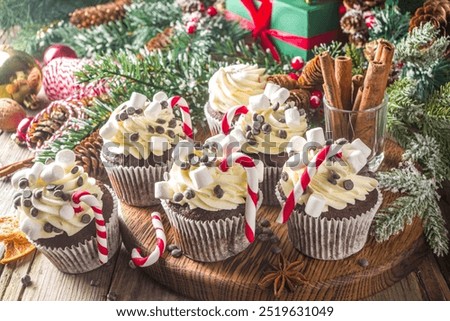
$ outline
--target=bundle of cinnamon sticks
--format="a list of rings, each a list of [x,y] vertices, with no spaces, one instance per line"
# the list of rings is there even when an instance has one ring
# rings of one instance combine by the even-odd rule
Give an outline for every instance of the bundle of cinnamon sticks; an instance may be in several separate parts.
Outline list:
[[[350,111],[365,111],[380,105],[383,101],[394,54],[394,46],[388,41],[380,39],[375,54],[375,58],[370,62],[365,76],[359,75],[352,76],[352,62],[351,58],[345,56],[341,56],[334,59],[326,52],[321,53],[319,57],[324,81],[323,89],[328,103],[335,108]],[[333,134],[333,138],[338,137],[344,137],[352,139],[359,138],[363,140],[368,146],[373,146],[373,141],[375,126],[375,120],[370,117],[370,113],[340,113],[334,112],[330,114]]]

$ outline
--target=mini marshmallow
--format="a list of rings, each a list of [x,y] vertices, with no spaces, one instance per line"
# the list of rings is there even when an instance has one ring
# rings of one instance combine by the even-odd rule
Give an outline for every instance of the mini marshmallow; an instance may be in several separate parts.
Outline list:
[[[240,150],[240,145],[236,138],[235,137],[231,135],[227,135],[220,143],[221,147],[222,145],[223,156],[226,157],[231,154]]]
[[[289,153],[292,151],[296,153],[300,153],[303,152],[303,149],[307,142],[306,139],[300,136],[293,136],[290,140],[288,145],[286,148],[286,152]]]
[[[203,188],[213,183],[213,178],[207,166],[200,166],[200,167],[194,170],[189,172],[189,175],[196,190],[197,189],[198,190]]]
[[[251,96],[249,99],[248,109],[254,112],[262,111],[267,109],[270,108],[270,103],[269,98],[265,95],[264,94],[260,94],[260,95]]]
[[[172,154],[172,157],[175,162],[177,161],[181,161],[183,162],[187,160],[189,155],[193,153],[194,149],[194,147],[193,143],[186,140],[181,140],[176,146]]]
[[[28,172],[26,176],[29,181],[30,184],[33,185],[35,184],[39,177],[44,167],[44,164],[39,162],[36,162]]]
[[[135,92],[133,92],[129,100],[128,104],[133,107],[137,109],[139,108],[143,108],[147,100],[147,98],[145,95]]]
[[[243,132],[240,128],[235,128],[228,134],[234,137],[238,142],[240,147],[246,142],[246,139]]]
[[[268,82],[265,87],[264,94],[265,95],[268,97],[271,97],[277,90],[281,88],[280,86],[274,83],[270,82]]]
[[[20,225],[20,229],[26,234],[29,239],[34,240],[38,239],[41,235],[41,232],[43,229],[42,225],[38,223],[38,221],[27,217],[21,221]]]
[[[157,101],[152,101],[149,105],[144,111],[144,113],[145,117],[150,118],[156,118],[161,111],[162,110],[161,103]]]
[[[167,94],[161,91],[154,94],[153,99],[153,101],[157,101],[160,102],[168,100],[168,98]]]
[[[47,183],[48,183],[62,179],[64,176],[65,172],[64,168],[60,165],[56,163],[51,163],[45,167],[41,173],[41,178]]]
[[[308,142],[314,142],[318,143],[323,146],[326,142],[324,134],[323,129],[319,127],[315,128],[314,128],[307,131],[305,135]]]
[[[110,121],[108,121],[105,125],[101,127],[99,132],[100,136],[104,139],[110,139],[114,137],[117,132],[117,128],[116,128],[112,125]]]
[[[12,176],[11,181],[12,184],[15,189],[18,189],[19,187],[19,183],[20,179],[25,178],[30,170],[29,168],[25,168],[18,171]]]
[[[295,171],[304,168],[308,163],[308,159],[304,160],[302,156],[303,154],[304,153],[300,153],[292,155],[287,161],[286,160],[285,166],[290,169]]]
[[[284,112],[285,116],[286,124],[291,128],[295,128],[299,127],[300,123],[300,114],[297,108],[291,108],[287,110]]]
[[[72,150],[66,149],[60,151],[56,154],[55,161],[63,166],[69,166],[75,163],[76,159],[75,153]]]
[[[288,89],[284,88],[279,88],[277,91],[270,96],[270,99],[273,105],[277,103],[282,104],[290,97],[290,93]]]
[[[73,207],[69,204],[64,204],[60,209],[59,213],[60,217],[66,220],[69,220],[73,218],[75,214]]]
[[[157,136],[153,136],[150,138],[151,150],[157,150],[164,151],[168,149],[169,147],[168,139],[165,137]]]
[[[263,182],[264,178],[264,165],[262,161],[260,160],[255,160],[254,163],[255,161],[256,172],[257,170],[258,181],[259,183]]]
[[[156,182],[154,186],[155,194],[155,198],[160,199],[172,199],[174,194],[174,193],[171,186],[169,182],[165,181],[160,181],[162,182]]]
[[[371,150],[361,139],[357,138],[350,144],[354,149],[359,150],[361,151],[366,159],[370,156],[372,152]]]
[[[305,213],[313,217],[319,217],[321,214],[324,208],[326,203],[324,198],[321,195],[314,193],[309,196],[309,197],[305,207]]]
[[[219,133],[219,134],[212,136],[205,140],[205,143],[208,144],[215,143],[220,144],[222,140],[226,137],[226,135],[222,133]]]
[[[355,150],[348,155],[346,159],[347,162],[351,167],[354,172],[357,173],[365,166],[367,162],[367,158],[364,155],[360,150]]]

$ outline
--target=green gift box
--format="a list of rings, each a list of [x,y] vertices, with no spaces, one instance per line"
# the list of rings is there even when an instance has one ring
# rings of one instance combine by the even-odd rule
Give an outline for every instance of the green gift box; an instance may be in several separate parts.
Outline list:
[[[329,1],[322,3],[312,4],[308,4],[303,0],[272,0],[272,5],[268,4],[264,9],[264,13],[260,11],[262,3],[269,0],[254,0],[250,1],[240,0],[226,0],[227,16],[232,19],[238,19],[245,28],[252,29],[256,25],[261,27],[261,23],[256,22],[252,19],[249,7],[253,7],[258,11],[256,15],[261,19],[261,16],[270,17],[270,26],[265,25],[266,37],[274,44],[280,54],[290,57],[299,56],[306,60],[312,59],[313,55],[312,50],[314,46],[324,43],[328,43],[337,38],[339,26],[339,14],[338,10],[340,3],[339,1]],[[271,13],[267,10],[267,6],[272,7]],[[258,35],[264,43],[264,36]],[[283,38],[286,40],[279,40]]]

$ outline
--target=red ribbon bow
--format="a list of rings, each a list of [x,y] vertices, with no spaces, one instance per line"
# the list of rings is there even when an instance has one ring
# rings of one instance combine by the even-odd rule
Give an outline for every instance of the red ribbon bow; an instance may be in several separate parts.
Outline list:
[[[273,4],[273,0],[261,0],[261,6],[257,9],[253,0],[241,0],[242,4],[246,7],[250,14],[252,21],[244,19],[230,12],[227,12],[227,16],[232,19],[239,20],[242,26],[247,29],[252,30],[252,34],[255,39],[259,38],[264,49],[269,49],[273,57],[276,61],[280,61],[280,56],[270,36],[302,49],[308,50],[321,43],[331,41],[337,33],[334,30],[329,32],[312,37],[306,38],[270,28]]]

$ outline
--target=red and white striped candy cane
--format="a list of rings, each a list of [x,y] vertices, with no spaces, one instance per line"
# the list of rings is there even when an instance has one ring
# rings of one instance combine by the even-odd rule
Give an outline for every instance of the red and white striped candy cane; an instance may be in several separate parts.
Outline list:
[[[183,131],[188,138],[192,140],[193,140],[193,131],[191,118],[190,111],[188,104],[185,99],[179,96],[174,96],[170,98],[169,98],[168,102],[172,108],[175,108],[175,106],[178,106],[181,111],[183,123]]]
[[[159,258],[163,255],[166,245],[166,237],[163,225],[161,219],[160,213],[154,211],[151,215],[152,219],[152,223],[156,233],[156,246],[153,252],[149,256],[145,257],[141,257],[141,249],[137,248],[134,248],[131,253],[131,258],[133,263],[138,267],[147,267],[152,265],[157,262]]]
[[[229,155],[228,157],[223,159],[219,166],[220,169],[224,172],[228,170],[233,164],[240,164],[246,170],[247,176],[247,194],[245,210],[245,234],[249,242],[252,243],[255,238],[256,214],[259,195],[258,179],[258,175],[257,171],[256,166],[252,158],[242,153],[237,152]]]
[[[97,246],[99,259],[101,264],[107,263],[108,259],[108,254],[107,233],[106,226],[100,202],[97,198],[87,191],[77,191],[72,194],[72,205],[74,210],[76,214],[80,213],[84,210],[79,204],[81,202],[85,203],[91,207],[94,213],[95,220],[96,232]]]
[[[221,126],[222,128],[222,132],[226,135],[230,132],[231,128],[231,124],[233,121],[234,117],[239,115],[246,114],[249,112],[248,108],[245,106],[234,106],[226,113],[222,120]]]
[[[288,220],[294,209],[298,201],[310,183],[317,171],[321,164],[327,159],[333,156],[340,158],[342,157],[342,153],[339,151],[342,146],[340,145],[335,144],[331,145],[327,145],[320,151],[316,154],[306,168],[302,173],[299,181],[295,184],[293,189],[287,198],[285,203],[277,219],[277,223],[284,223]]]

